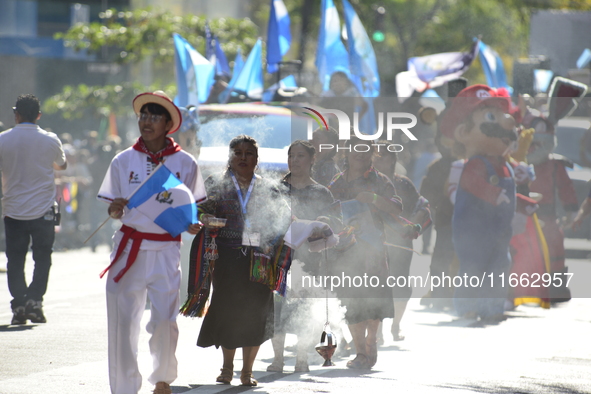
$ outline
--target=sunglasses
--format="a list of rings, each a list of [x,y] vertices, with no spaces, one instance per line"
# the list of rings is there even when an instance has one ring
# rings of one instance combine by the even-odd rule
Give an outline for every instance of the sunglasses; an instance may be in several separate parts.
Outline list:
[[[142,122],[150,121],[152,123],[157,123],[161,121],[164,117],[163,115],[157,115],[144,113],[140,113],[139,115],[138,113],[138,120]]]

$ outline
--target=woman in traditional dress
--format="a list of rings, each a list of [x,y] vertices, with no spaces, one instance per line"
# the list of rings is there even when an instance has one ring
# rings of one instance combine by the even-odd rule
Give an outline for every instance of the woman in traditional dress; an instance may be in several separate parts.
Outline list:
[[[290,172],[282,179],[283,191],[289,199],[293,219],[325,221],[334,231],[338,231],[340,227],[340,205],[336,204],[331,192],[325,187],[311,178],[311,173],[315,160],[315,148],[309,141],[295,140],[288,149],[288,164]],[[285,337],[287,332],[298,335],[295,372],[308,372],[307,351],[313,345],[312,340],[313,336],[324,321],[319,321],[315,318],[314,313],[317,299],[313,298],[308,294],[294,294],[291,290],[288,294],[289,299],[276,296],[275,311],[275,335],[272,340],[274,352],[274,360],[266,370],[272,372],[282,372],[284,365],[284,351]],[[303,265],[303,270],[310,275],[319,275],[321,259],[325,254],[310,252],[305,246],[294,251],[293,257],[298,263]],[[293,277],[294,273],[292,268],[292,285],[297,279]],[[296,289],[304,293],[304,289]]]
[[[394,308],[391,290],[386,284],[388,270],[383,231],[383,216],[389,215],[394,219],[402,212],[402,204],[391,181],[384,175],[375,170],[372,165],[373,147],[360,139],[353,137],[349,140],[344,171],[335,177],[329,187],[335,198],[342,202],[344,224],[355,227],[356,244],[341,253],[336,253],[335,260],[340,268],[332,274],[341,277],[378,277],[380,282],[377,286],[369,285],[342,287],[336,290],[339,298],[347,310],[345,315],[353,340],[357,354],[355,358],[347,363],[347,367],[354,369],[369,369],[377,362],[377,332],[380,322],[385,318],[394,318]],[[348,212],[355,212],[351,216]]]
[[[226,225],[219,229],[215,238],[218,254],[213,271],[213,291],[210,305],[202,325],[197,344],[201,347],[222,346],[223,366],[216,382],[230,384],[233,376],[235,352],[237,348],[243,348],[243,366],[240,379],[243,386],[254,386],[258,383],[253,376],[252,368],[260,345],[273,336],[273,289],[275,282],[272,268],[273,255],[289,224],[290,216],[288,206],[272,183],[255,173],[258,160],[258,144],[251,136],[239,135],[230,142],[228,169],[222,173],[210,176],[205,182],[208,200],[199,206],[200,219],[207,228],[214,224],[214,218],[226,218]]]

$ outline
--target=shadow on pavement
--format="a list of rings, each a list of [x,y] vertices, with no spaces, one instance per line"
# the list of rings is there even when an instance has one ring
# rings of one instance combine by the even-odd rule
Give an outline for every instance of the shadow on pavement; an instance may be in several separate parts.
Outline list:
[[[258,389],[257,392],[260,393],[266,393],[266,391],[260,391],[260,387],[250,387],[237,385],[235,384],[239,384],[239,381],[233,385],[218,384],[216,385],[190,385],[191,390],[199,388],[203,390],[206,393],[214,393],[235,394],[244,392],[248,391],[252,389]],[[182,393],[187,391],[185,387],[181,388],[185,390],[180,391],[176,391],[174,386],[171,385],[172,393]],[[259,378],[259,382],[261,381]]]
[[[355,377],[368,376],[381,372],[377,370],[367,370],[345,369],[340,368],[338,369],[328,369],[324,372],[316,376],[327,378],[332,378],[351,377]]]
[[[461,389],[476,393],[513,394],[522,394],[541,392],[551,392],[555,394],[582,394],[589,393],[586,391],[581,391],[577,389],[563,385],[557,384],[545,384],[531,381],[532,389],[527,391],[516,391],[515,387],[499,386],[493,385],[489,386],[479,385],[440,385],[434,386],[448,389],[457,390]]]
[[[36,327],[36,325],[0,325],[0,332],[12,332],[25,331],[30,330]]]

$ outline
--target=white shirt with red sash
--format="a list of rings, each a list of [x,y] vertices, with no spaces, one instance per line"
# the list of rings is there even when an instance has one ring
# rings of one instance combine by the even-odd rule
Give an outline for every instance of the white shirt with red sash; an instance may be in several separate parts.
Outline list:
[[[178,337],[176,318],[179,306],[180,270],[180,239],[167,241],[146,239],[166,239],[169,234],[140,212],[125,208],[122,220],[124,227],[113,237],[114,245],[111,261],[115,258],[122,240],[132,233],[109,272],[106,283],[109,342],[109,375],[112,394],[125,394],[139,391],[142,381],[137,364],[139,328],[147,294],[151,302],[152,313],[147,328],[152,335],[150,345],[154,369],[148,380],[153,384],[160,382],[172,383],[177,375],[176,345]],[[164,160],[165,165],[192,191],[196,201],[204,201],[206,194],[203,180],[194,157],[183,151],[171,140],[164,154],[150,154],[138,149],[138,144],[120,153],[113,159],[100,189],[98,198],[107,202],[117,198],[126,198],[150,175],[160,159]]]

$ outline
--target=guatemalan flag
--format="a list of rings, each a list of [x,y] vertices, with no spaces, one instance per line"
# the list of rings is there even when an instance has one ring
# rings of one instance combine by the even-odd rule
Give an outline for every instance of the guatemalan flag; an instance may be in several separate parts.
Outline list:
[[[487,81],[487,85],[494,88],[506,88],[511,94],[513,90],[507,83],[507,79],[503,63],[501,58],[495,50],[481,41],[479,43],[479,58]]]
[[[224,104],[228,102],[233,91],[237,80],[245,63],[243,56],[242,57],[241,47],[238,47],[234,63],[234,67],[232,72],[232,76],[229,83],[227,88],[217,97],[220,103]]]
[[[220,44],[218,37],[212,34],[208,21],[207,20],[205,25],[206,41],[206,53],[205,57],[215,66],[215,76],[221,76],[230,78],[231,73],[227,59]]]
[[[127,208],[131,209],[135,209],[152,220],[160,227],[166,231],[172,236],[175,237],[188,229],[189,225],[197,223],[197,208],[195,199],[191,190],[172,173],[164,164],[160,164],[154,171],[136,190],[128,200]]]
[[[244,93],[251,99],[261,99],[263,91],[264,82],[263,79],[262,56],[262,40],[258,39],[248,56],[234,84],[235,85],[230,85],[231,91],[234,91]]]
[[[322,0],[321,9],[321,19],[319,31],[315,65],[317,66],[319,80],[323,87],[323,91],[328,91],[331,77],[334,72],[339,71],[345,72],[348,76],[350,75],[349,64],[349,56],[346,48],[341,40],[341,25],[338,13],[333,0]]]
[[[190,105],[198,106],[199,103],[204,103],[207,99],[212,86],[214,82],[215,67],[204,57],[191,46],[188,41],[178,34],[174,32],[173,37],[175,48],[175,66],[178,94],[174,101],[177,106],[186,107]]]
[[[231,73],[228,61],[226,56],[220,44],[219,38],[215,36],[215,46],[216,68],[216,76],[223,76],[229,78],[231,77]]]
[[[343,0],[343,5],[345,12],[345,22],[348,40],[349,54],[349,60],[351,69],[352,79],[359,89],[363,97],[367,98],[368,109],[360,122],[363,128],[371,133],[376,130],[374,106],[371,98],[379,96],[380,92],[380,81],[376,57],[368,35],[357,14],[352,6],[347,0]]]
[[[371,41],[355,10],[347,0],[343,0],[343,5],[345,12],[345,18],[348,41],[350,68],[359,88],[364,97],[377,97],[380,92],[380,81],[376,57]]]
[[[286,7],[282,0],[271,0],[270,16],[269,18],[267,34],[267,71],[270,73],[278,72],[279,68],[278,63],[282,61],[283,56],[289,51],[291,43],[290,20]]]
[[[442,86],[446,82],[459,78],[470,66],[475,58],[478,54],[480,40],[477,39],[473,44],[470,50],[466,52],[451,52],[441,53],[419,57],[412,57],[408,59],[408,72],[419,80],[427,87],[425,88]]]

